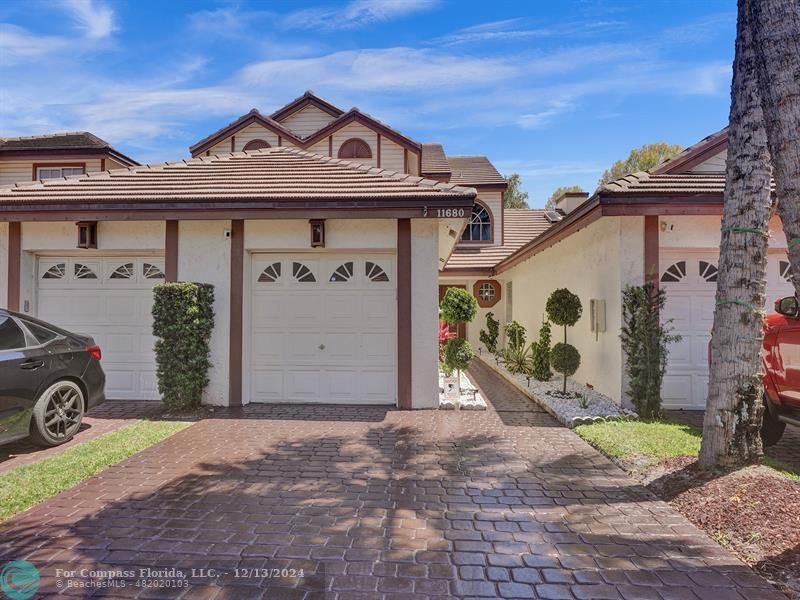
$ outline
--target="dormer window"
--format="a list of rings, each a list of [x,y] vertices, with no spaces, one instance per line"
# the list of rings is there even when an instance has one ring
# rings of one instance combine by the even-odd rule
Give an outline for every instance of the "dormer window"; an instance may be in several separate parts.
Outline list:
[[[343,159],[372,159],[372,152],[368,144],[364,140],[357,138],[353,138],[344,142],[341,146],[338,153],[338,158]]]
[[[462,235],[462,241],[492,241],[492,222],[491,215],[487,207],[479,203],[474,203],[469,221]]]

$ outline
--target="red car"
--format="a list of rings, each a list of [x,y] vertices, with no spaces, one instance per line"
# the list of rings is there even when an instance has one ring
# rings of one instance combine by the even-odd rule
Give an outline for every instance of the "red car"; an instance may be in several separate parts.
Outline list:
[[[775,312],[768,315],[766,320],[765,335],[762,355],[764,368],[765,400],[765,411],[761,434],[764,445],[769,446],[776,444],[780,440],[787,424],[800,427],[800,303],[796,297],[786,297],[775,302]]]

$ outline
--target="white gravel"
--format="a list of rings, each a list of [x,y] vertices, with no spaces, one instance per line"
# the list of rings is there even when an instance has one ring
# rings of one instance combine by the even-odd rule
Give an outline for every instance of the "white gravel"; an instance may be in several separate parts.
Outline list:
[[[442,372],[439,372],[439,409],[444,410],[486,410],[486,403],[475,385],[472,383],[464,372],[461,373],[461,395],[459,397],[455,374],[449,377],[445,376]]]
[[[563,379],[557,376],[546,382],[540,382],[533,378],[528,379],[523,375],[510,373],[501,363],[497,364],[493,357],[481,357],[480,360],[500,374],[567,427],[599,421],[638,418],[636,413],[622,407],[609,397],[568,378],[567,383],[567,392],[580,393],[586,398],[587,403],[585,408],[581,407],[581,400],[577,398],[560,398],[547,393],[553,391],[561,391],[563,387]]]

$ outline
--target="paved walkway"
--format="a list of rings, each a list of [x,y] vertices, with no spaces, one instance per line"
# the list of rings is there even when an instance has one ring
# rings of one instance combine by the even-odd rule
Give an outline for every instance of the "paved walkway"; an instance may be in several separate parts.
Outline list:
[[[652,500],[614,465],[530,403],[488,369],[477,364],[472,374],[494,407],[485,412],[431,411],[404,412],[374,408],[261,406],[239,411],[222,411],[43,504],[0,527],[0,560],[26,558],[40,568],[44,593],[83,579],[58,573],[57,569],[116,571],[126,586],[97,591],[97,596],[157,598],[392,600],[440,600],[455,598],[777,600],[783,597],[664,503]],[[139,568],[178,569],[161,579],[187,588],[136,588]]]
[[[26,440],[22,440],[8,445],[0,446],[0,474],[24,464],[29,464],[58,453],[68,448],[118,429],[137,420],[153,417],[161,413],[162,407],[161,402],[149,401],[108,401],[86,413],[79,432],[68,443],[52,448],[44,448],[35,445]]]
[[[800,472],[800,427],[794,427],[787,424],[784,434],[779,442],[775,445],[765,449],[765,455],[780,461],[794,469]],[[668,417],[677,421],[689,424],[702,430],[704,411],[700,410],[671,410],[666,412]]]

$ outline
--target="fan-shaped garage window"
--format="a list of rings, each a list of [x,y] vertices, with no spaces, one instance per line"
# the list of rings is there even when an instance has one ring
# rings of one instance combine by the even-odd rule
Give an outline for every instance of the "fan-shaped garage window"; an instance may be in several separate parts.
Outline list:
[[[370,261],[366,261],[365,266],[365,274],[368,279],[373,282],[388,282],[389,278],[383,268],[376,264]]]
[[[65,263],[59,263],[50,267],[42,276],[43,279],[60,279],[64,278],[65,274],[66,267]]]
[[[780,276],[788,282],[790,282],[792,275],[792,271],[790,263],[787,261],[780,260],[779,265],[779,272]]]
[[[492,227],[491,216],[487,207],[476,202],[473,206],[470,219],[462,235],[462,241],[491,241],[492,237],[491,230]]]
[[[89,266],[79,263],[74,263],[74,272],[75,278],[80,279],[97,279],[97,275]]]
[[[331,275],[329,281],[332,282],[346,282],[352,279],[354,271],[354,264],[352,261],[348,261],[337,267]]]
[[[255,139],[246,143],[243,149],[245,151],[253,151],[271,147],[269,143],[262,139]]]
[[[308,266],[298,262],[293,262],[293,275],[295,279],[299,282],[307,283],[310,282],[316,282],[316,279],[313,273]]]
[[[340,148],[337,156],[342,159],[372,159],[372,152],[368,144],[360,138],[353,138],[344,142]]]
[[[276,282],[280,278],[281,272],[281,262],[276,262],[267,266],[258,277],[258,282],[263,283],[272,283]]]
[[[660,280],[662,282],[678,282],[684,279],[686,275],[686,261],[680,261],[673,264],[665,270]]]
[[[718,274],[718,268],[711,263],[700,260],[699,263],[699,274],[705,281],[710,282],[716,282]]]
[[[144,262],[142,266],[143,276],[147,279],[164,279],[165,275],[163,271],[156,265]]]
[[[124,279],[129,280],[134,277],[134,263],[125,263],[118,266],[110,275],[110,279]]]

